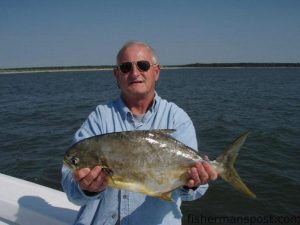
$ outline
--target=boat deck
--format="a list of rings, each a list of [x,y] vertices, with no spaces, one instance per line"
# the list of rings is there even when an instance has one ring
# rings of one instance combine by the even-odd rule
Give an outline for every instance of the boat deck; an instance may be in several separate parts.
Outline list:
[[[0,225],[52,225],[68,225],[72,224],[77,214],[79,207],[69,202],[66,196],[63,192],[30,182],[20,179],[5,175],[0,173]]]

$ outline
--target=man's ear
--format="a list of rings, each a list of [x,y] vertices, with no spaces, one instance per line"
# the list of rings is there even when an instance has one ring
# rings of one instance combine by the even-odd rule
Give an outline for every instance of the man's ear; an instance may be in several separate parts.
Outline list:
[[[155,73],[155,77],[156,75],[155,80],[156,81],[160,80],[159,79],[160,73],[160,66],[161,65],[157,64],[154,69]]]
[[[113,71],[114,76],[117,78],[118,75],[116,74],[119,72],[117,68],[114,68]]]
[[[119,89],[120,89],[119,83],[118,82],[119,70],[116,68],[114,68],[113,71],[114,77],[116,78],[116,82]]]

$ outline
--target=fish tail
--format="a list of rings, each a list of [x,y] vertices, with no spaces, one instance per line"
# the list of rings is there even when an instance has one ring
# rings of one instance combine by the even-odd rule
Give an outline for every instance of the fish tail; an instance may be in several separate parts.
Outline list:
[[[215,160],[218,164],[218,170],[219,174],[223,180],[227,181],[230,184],[236,189],[243,193],[252,198],[256,198],[256,196],[246,185],[241,179],[234,167],[234,164],[236,160],[238,153],[238,152],[246,140],[249,133],[250,132],[247,132],[243,134],[232,143],[227,151],[226,151]]]

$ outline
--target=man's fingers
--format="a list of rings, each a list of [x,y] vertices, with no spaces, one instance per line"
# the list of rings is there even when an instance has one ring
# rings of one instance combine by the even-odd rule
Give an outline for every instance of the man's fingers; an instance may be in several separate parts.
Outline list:
[[[73,175],[75,180],[78,182],[81,189],[84,190],[92,192],[99,192],[105,189],[105,188],[107,184],[107,177],[106,172],[99,166],[95,166],[92,170],[88,168],[84,168],[77,171],[75,171]]]
[[[191,174],[192,177],[191,177],[194,181],[194,186],[198,186],[202,181],[200,176],[199,175],[199,169],[197,165],[191,169],[192,173]],[[201,168],[200,169],[201,171]]]
[[[196,185],[195,184],[194,180],[190,179],[189,179],[185,186],[190,187],[188,188],[192,188]]]
[[[99,192],[103,190],[104,190],[107,185],[107,174],[103,171],[97,179],[95,183],[96,187],[97,189],[98,187],[98,192]]]
[[[208,175],[210,181],[211,180],[216,180],[218,178],[218,174],[217,173],[212,167],[209,163],[205,162],[204,161],[203,166],[205,169]]]
[[[207,183],[209,177],[206,170],[203,165],[205,163],[198,163],[194,166],[196,166],[200,182],[199,183],[203,184]]]
[[[199,186],[199,185],[208,183],[208,182],[212,180],[216,180],[218,176],[217,172],[214,169],[210,164],[209,162],[205,161],[201,162],[199,162],[195,164],[195,166],[191,168],[188,172],[188,180],[186,184],[186,186],[190,187],[190,188]]]
[[[190,188],[197,186],[200,184],[200,178],[199,180],[198,172],[196,167],[192,167],[188,172],[188,181],[186,185],[187,186]]]
[[[88,168],[85,168],[78,170],[73,173],[73,175],[74,179],[78,182],[84,178],[89,174],[91,170]]]
[[[86,188],[95,180],[96,180],[99,175],[101,171],[101,168],[98,166],[97,166],[91,170],[84,178],[79,181],[81,186],[81,187]]]
[[[100,192],[105,189],[105,188],[107,184],[107,177],[104,171],[102,171],[98,177],[87,187],[85,188],[91,192]]]

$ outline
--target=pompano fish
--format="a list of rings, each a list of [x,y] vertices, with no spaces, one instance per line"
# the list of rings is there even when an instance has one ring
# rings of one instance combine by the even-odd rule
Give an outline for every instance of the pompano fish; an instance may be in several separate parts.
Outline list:
[[[73,170],[77,170],[83,168],[94,168],[97,164],[106,170],[109,176],[108,181],[108,186],[115,188],[138,192],[151,196],[167,200],[171,200],[171,192],[187,183],[187,171],[197,162],[205,160],[196,151],[173,138],[170,134],[176,130],[150,130],[148,131],[130,131],[110,133],[91,137],[83,140],[75,144],[68,149],[64,157],[64,163]],[[255,196],[242,181],[233,166],[239,150],[249,134],[245,133],[233,142],[227,151],[222,154],[215,160],[209,162],[223,179],[231,184],[233,187],[251,197],[255,198]]]

